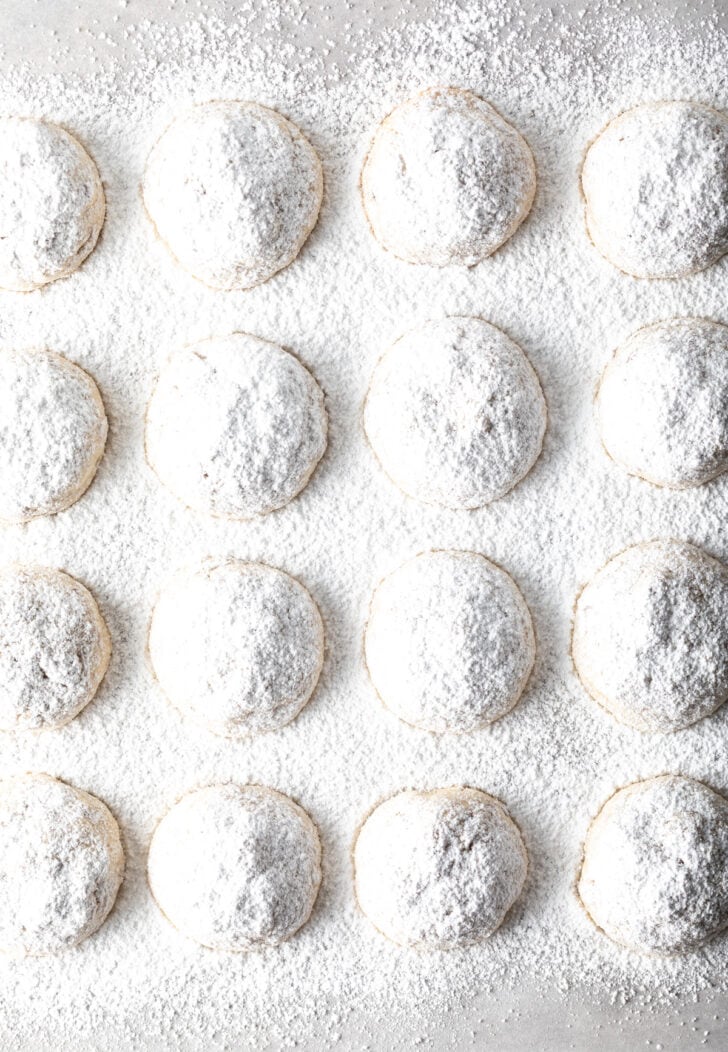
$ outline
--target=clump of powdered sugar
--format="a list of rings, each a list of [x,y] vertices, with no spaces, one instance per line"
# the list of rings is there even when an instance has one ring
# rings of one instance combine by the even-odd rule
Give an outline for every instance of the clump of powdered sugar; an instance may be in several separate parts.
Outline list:
[[[728,250],[728,116],[692,101],[673,101],[641,105],[615,118],[593,142],[586,155],[581,177],[586,203],[586,225],[596,247],[614,265],[635,277],[660,278],[681,278],[711,265]]]
[[[12,566],[0,569],[0,729],[8,731],[60,727],[75,717],[93,697],[106,671],[110,656],[110,638],[96,602],[84,586],[61,571],[43,568]]]
[[[691,544],[668,540],[636,545],[616,556],[587,584],[577,599],[574,619],[573,652],[576,667],[588,691],[621,721],[642,731],[673,731],[682,729],[713,713],[728,697],[728,568]]]
[[[148,863],[150,887],[161,910],[179,931],[203,945],[236,953],[275,946],[294,935],[311,915],[321,880],[321,847],[317,830],[307,814],[286,796],[262,786],[215,785],[188,794],[173,807],[158,825],[151,843]]]
[[[488,103],[469,92],[453,88],[433,88],[398,106],[378,128],[361,172],[362,199],[372,231],[383,247],[407,262],[443,266],[454,264],[473,266],[492,254],[512,235],[530,210],[536,190],[536,173],[532,153],[520,133],[500,117]]]
[[[728,926],[728,887],[725,876],[728,860],[728,800],[700,782],[685,777],[665,776],[629,785],[612,796],[590,826],[584,849],[584,860],[578,884],[580,897],[594,923],[616,942],[647,954],[681,954],[695,949]]]
[[[144,179],[144,202],[158,233],[180,263],[196,277],[217,289],[246,289],[269,278],[293,261],[317,220],[323,191],[321,164],[314,150],[296,126],[274,111],[253,102],[222,101],[200,106],[177,119],[157,142],[150,156]]]
[[[480,791],[467,788],[449,788],[427,792],[403,791],[380,804],[367,818],[359,832],[354,851],[356,891],[359,904],[371,922],[392,941],[405,946],[433,949],[458,949],[478,943],[492,935],[522,891],[529,860],[520,832],[498,800]]]
[[[218,516],[246,519],[278,509],[294,498],[306,484],[326,448],[327,422],[322,391],[306,368],[284,349],[244,333],[235,334],[181,349],[164,365],[147,410],[146,449],[150,464],[170,490],[189,507]]]
[[[37,350],[5,350],[0,353],[0,522],[19,523],[65,510],[81,496],[91,483],[104,450],[107,434],[107,421],[102,401],[94,380],[80,368],[54,352]]]
[[[728,326],[700,318],[675,318],[641,328],[620,346],[602,376],[596,401],[597,416],[602,441],[608,454],[628,471],[658,485],[680,488],[699,485],[711,480],[728,469]]]
[[[124,858],[117,824],[105,804],[89,794],[45,775],[35,774],[0,781],[0,949],[7,953],[22,955],[54,954],[80,943],[100,927],[113,906],[123,876]]]
[[[278,729],[294,719],[312,695],[321,671],[324,644],[323,627],[316,605],[304,587],[287,574],[267,566],[230,561],[179,577],[164,589],[155,608],[150,628],[149,649],[154,670],[167,697],[181,712],[216,733],[232,737],[242,737]]]
[[[0,287],[17,291],[30,291],[75,271],[94,248],[104,221],[105,203],[103,188],[96,166],[82,145],[64,129],[53,124],[38,120],[7,117],[0,120]]]
[[[393,572],[379,584],[372,598],[365,638],[366,662],[372,681],[384,704],[404,721],[426,730],[462,733],[478,729],[508,713],[519,700],[535,661],[535,640],[529,611],[511,576],[478,554],[466,552],[439,551],[422,553]]]
[[[540,453],[546,424],[546,407],[538,378],[522,351],[504,333],[478,318],[451,317],[435,321],[400,338],[384,355],[375,369],[365,406],[364,423],[369,441],[385,472],[405,493],[419,500],[452,508],[477,508],[507,494],[529,471]]]

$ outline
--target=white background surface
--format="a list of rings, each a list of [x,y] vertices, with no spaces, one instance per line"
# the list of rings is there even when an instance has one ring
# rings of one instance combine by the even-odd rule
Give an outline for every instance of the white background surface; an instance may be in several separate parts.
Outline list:
[[[404,1034],[390,1019],[378,1019],[375,1005],[369,1017],[347,1019],[342,1025],[339,1043],[341,1048],[389,1048],[396,1028],[398,1042],[437,1048],[492,1048],[500,1051],[540,1049],[620,1050],[643,1048],[681,1049],[728,1048],[728,996],[715,995],[657,1010],[637,1004],[617,1009],[611,1004],[613,991],[606,990],[600,1004],[574,994],[565,1005],[563,995],[546,996],[524,989],[504,1000],[497,992],[475,992],[470,1009],[444,1019],[437,1028],[425,1027]],[[0,39],[3,63],[27,62],[38,72],[87,71],[90,46],[100,63],[123,60],[131,46],[124,39],[124,27],[143,18],[176,24],[205,9],[234,19],[235,3],[157,2],[153,0],[130,0],[126,5],[113,0],[4,0],[0,9]],[[313,4],[308,24],[296,30],[301,42],[321,49],[324,40],[335,41],[327,61],[335,61],[337,35],[342,32],[343,8],[333,0],[327,11]],[[345,17],[355,24],[368,24],[371,18],[383,28],[400,18],[401,3],[366,4],[357,2]],[[692,22],[699,33],[698,4],[675,5],[676,20]],[[405,6],[407,18],[424,18],[431,5],[423,0]],[[310,1033],[291,1037],[300,1039],[299,1048],[321,1048],[324,1038]],[[559,18],[570,18],[584,3],[566,3]],[[328,1043],[331,1031],[328,1025],[321,1029]],[[97,1047],[108,1047],[100,1034]]]

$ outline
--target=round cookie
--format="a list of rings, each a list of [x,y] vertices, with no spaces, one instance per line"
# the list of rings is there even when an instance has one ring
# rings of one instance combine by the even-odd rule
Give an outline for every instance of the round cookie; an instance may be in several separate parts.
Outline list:
[[[212,515],[234,519],[249,519],[283,507],[305,487],[327,446],[327,419],[322,391],[309,371],[292,355],[276,345],[246,334],[236,333],[226,337],[207,340],[176,352],[163,368],[147,409],[146,448],[148,461],[164,485],[188,507]]]
[[[458,509],[473,509],[501,498],[527,475],[540,454],[546,425],[546,405],[537,376],[522,350],[498,328],[473,317],[449,317],[429,323],[401,337],[381,358],[374,372],[364,408],[364,425],[367,437],[384,471],[404,493],[423,502]]]
[[[602,442],[608,455],[629,472],[657,485],[681,489],[706,483],[728,469],[728,326],[698,318],[677,318],[647,326],[634,333],[619,347],[602,375],[596,401],[596,412]]]
[[[466,947],[487,939],[500,925],[523,889],[529,860],[521,834],[500,801],[476,789],[455,787],[427,792],[409,790],[398,793],[375,808],[361,826],[354,846],[355,890],[361,910],[381,933],[400,946],[444,950]]]
[[[728,697],[728,567],[697,547],[677,540],[659,540],[632,546],[610,560],[583,589],[576,602],[572,642],[575,668],[589,694],[619,721],[641,731],[669,732],[683,729],[716,711]]]
[[[273,947],[293,936],[309,919],[321,884],[321,847],[318,832],[308,814],[288,797],[265,786],[224,784],[206,787],[186,794],[161,820],[153,836],[149,852],[148,875],[151,891],[161,911],[182,934],[209,948],[237,952]]]
[[[668,101],[640,105],[613,119],[587,148],[581,175],[587,231],[594,245],[607,260],[621,270],[637,278],[681,278],[701,270],[716,262],[728,249],[728,117],[710,107],[690,101]]]
[[[143,187],[144,204],[159,236],[179,263],[196,278],[216,289],[246,289],[267,280],[294,260],[316,223],[323,194],[322,164],[312,146],[294,124],[273,110],[253,102],[219,101],[197,106],[174,121],[157,142],[148,159]]]
[[[323,664],[324,634],[319,610],[307,590],[289,574],[262,564],[230,561],[178,577],[162,593],[153,612],[149,637],[149,653],[160,686],[172,704],[182,713],[218,735],[240,738],[278,729],[296,718],[314,691]]]
[[[104,451],[108,427],[103,404],[97,386],[89,374],[60,355],[48,350],[3,350],[0,356],[0,522],[20,523],[59,512],[74,504],[91,484]]]
[[[677,955],[697,949],[728,925],[728,800],[697,780],[677,775],[666,775],[635,783],[619,790],[608,800],[590,826],[584,845],[583,863],[578,882],[578,894],[592,922],[612,940],[638,952],[653,955]]]
[[[10,566],[0,570],[0,730],[34,730],[61,727],[72,719],[92,700],[107,669],[111,652],[109,633],[94,598],[82,584],[59,570],[34,567]]]
[[[28,774],[0,781],[0,951],[19,956],[54,954],[80,943],[100,927],[113,907],[124,872],[124,856],[117,823],[104,803],[90,794],[43,774]]]
[[[457,551],[429,551],[416,556],[385,578],[378,586],[372,598],[365,638],[365,657],[372,681],[385,706],[407,723],[428,731],[462,733],[476,730],[503,716],[519,702],[535,660],[535,641],[530,611],[510,575],[477,553]]]
[[[492,254],[511,237],[531,209],[536,189],[536,169],[531,151],[525,139],[486,102],[467,90],[436,86],[399,105],[378,127],[363,166],[361,180],[362,203],[372,231],[381,246],[406,262],[420,264],[473,266]]]
[[[30,291],[70,274],[77,269],[95,247],[105,216],[105,197],[97,168],[83,146],[70,134],[58,125],[34,119],[7,117],[0,120],[0,288],[16,291]]]

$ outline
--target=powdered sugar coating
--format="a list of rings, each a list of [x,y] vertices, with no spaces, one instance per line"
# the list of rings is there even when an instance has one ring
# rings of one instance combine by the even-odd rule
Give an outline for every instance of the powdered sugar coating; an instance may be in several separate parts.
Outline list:
[[[721,474],[728,468],[728,326],[700,318],[675,318],[639,329],[620,346],[602,376],[596,402],[597,417],[603,444],[608,454],[628,471],[658,485],[679,488],[701,485]]]
[[[178,710],[215,733],[229,737],[244,737],[278,729],[293,720],[310,698],[318,680],[323,661],[324,633],[319,610],[307,590],[288,574],[261,564],[230,561],[178,577],[162,592],[154,611],[150,628],[149,647],[151,661],[163,691]]]
[[[584,160],[581,179],[586,205],[586,226],[594,245],[614,266],[638,278],[677,278],[687,276],[716,262],[728,249],[728,117],[710,107],[691,101],[668,101],[638,105],[612,120],[589,147]]]
[[[0,521],[17,523],[62,511],[77,501],[91,483],[104,450],[108,427],[103,404],[96,383],[85,371],[56,353],[46,350],[6,350],[0,352]]]
[[[218,289],[244,289],[263,282],[293,261],[316,223],[323,194],[322,166],[316,152],[296,126],[274,110],[253,102],[223,101],[200,105],[178,118],[159,139],[148,159],[143,188],[144,203],[160,237],[183,267],[204,283]]]
[[[109,634],[94,598],[82,584],[59,570],[34,567],[10,566],[0,570],[0,730],[33,730],[63,726],[76,716],[94,696],[108,666],[111,650]]]
[[[124,872],[124,856],[117,823],[104,803],[90,794],[43,774],[28,774],[0,781],[0,951],[21,956],[54,954],[80,943],[100,927],[113,907]]]
[[[224,518],[249,519],[283,507],[304,488],[327,447],[327,422],[323,393],[311,374],[295,357],[276,345],[241,332],[205,341],[175,352],[163,368],[147,409],[146,448],[149,463],[172,493],[193,509]]]
[[[592,697],[620,721],[642,731],[673,731],[682,729],[713,713],[728,697],[728,567],[691,544],[674,540],[660,540],[632,546],[609,561],[584,588],[576,602],[572,644],[573,659],[579,676]]]
[[[535,639],[529,609],[511,576],[477,553],[456,551],[430,551],[411,559],[384,579],[373,593],[365,639],[366,661],[373,684],[385,705],[405,722],[429,731],[463,733],[477,729],[503,716],[516,705],[526,685],[535,657]]]
[[[479,318],[448,316],[402,336],[381,358],[373,374],[364,409],[364,425],[370,444],[385,471],[404,493],[423,502],[461,509],[480,507],[505,495],[528,473],[540,454],[546,423],[546,405],[537,376],[522,350],[500,330]]]
[[[190,793],[177,802],[157,826],[149,850],[148,873],[151,890],[162,912],[181,933],[205,946],[234,953],[275,946],[291,937],[309,920],[321,881],[321,847],[317,829],[306,812],[285,795],[263,786],[226,784],[206,787]]]
[[[29,291],[74,272],[95,247],[105,217],[105,197],[97,168],[85,149],[73,136],[56,124],[32,119],[7,117],[0,120],[0,288],[18,291]]]
[[[585,840],[583,864],[578,884],[579,895],[591,919],[609,938],[639,952],[656,955],[675,955],[697,949],[728,925],[728,801],[700,781],[677,775],[666,775],[631,784],[612,795],[592,823]]]
[[[528,858],[521,834],[501,802],[478,789],[454,787],[425,792],[406,789],[377,806],[362,824],[354,848],[356,897],[363,912],[384,936],[403,946],[442,950],[466,947],[487,939],[499,926],[520,894],[527,874]]]
[[[363,205],[373,233],[382,246],[404,261],[441,266],[453,264],[473,266],[492,254],[511,237],[530,210],[536,191],[536,172],[532,153],[524,138],[486,102],[467,90],[437,86],[399,105],[378,127],[363,166],[361,180]]]

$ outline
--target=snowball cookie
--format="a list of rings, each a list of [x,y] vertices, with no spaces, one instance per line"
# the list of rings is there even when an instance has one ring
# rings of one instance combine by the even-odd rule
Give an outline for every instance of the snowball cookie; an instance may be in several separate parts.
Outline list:
[[[486,102],[470,92],[451,87],[437,87],[426,91],[398,106],[378,127],[362,169],[361,182],[362,201],[372,232],[383,247],[406,262],[443,266],[454,264],[473,266],[489,256],[511,237],[531,209],[536,189],[536,172],[532,153],[524,138]]]
[[[28,774],[0,781],[0,951],[20,956],[54,954],[80,943],[100,927],[113,907],[123,877],[124,857],[117,823],[104,803],[90,794],[43,774]]]
[[[477,318],[447,317],[404,335],[383,355],[374,372],[364,408],[364,425],[370,443],[385,472],[404,493],[423,502],[459,509],[474,509],[504,496],[529,472],[540,453],[546,425],[546,405],[537,376],[521,349],[497,328]]]
[[[658,485],[676,488],[696,486],[711,480],[728,469],[728,326],[697,318],[677,318],[648,326],[634,333],[616,352],[603,374],[596,401],[597,416],[602,442],[609,456],[631,473]]]
[[[632,784],[619,790],[606,803],[589,828],[584,847],[583,865],[578,883],[578,893],[591,920],[612,940],[638,952],[655,955],[673,955],[695,950],[728,925],[728,800],[700,782],[680,775],[665,775]]]
[[[16,291],[29,291],[70,274],[77,269],[95,247],[105,216],[105,197],[97,168],[83,146],[70,134],[58,125],[34,119],[0,118],[0,288]]]
[[[581,178],[588,234],[599,252],[618,269],[638,278],[681,278],[701,270],[716,262],[728,249],[728,117],[704,105],[686,100],[642,104],[614,118],[590,145],[585,156]]]
[[[713,713],[728,698],[728,567],[691,544],[674,540],[660,540],[632,546],[609,561],[584,588],[576,602],[572,643],[573,658],[577,672],[590,695],[621,722],[639,730],[668,732],[682,729]]]
[[[163,484],[188,507],[212,515],[234,519],[248,519],[284,507],[306,486],[327,445],[327,419],[322,391],[309,371],[292,355],[276,345],[246,334],[238,333],[210,340],[179,350],[164,366],[147,409],[146,456]]]
[[[33,567],[10,566],[0,569],[0,731],[57,728],[72,720],[94,696],[108,666],[111,650],[109,633],[94,598],[82,584],[59,570]]]
[[[107,434],[107,419],[97,386],[89,374],[60,355],[48,350],[0,350],[0,522],[19,523],[65,510],[80,498],[92,481],[104,451]]]
[[[383,935],[402,946],[444,950],[470,946],[488,938],[502,923],[509,909],[520,895],[527,872],[527,853],[519,830],[500,801],[477,789],[454,787],[427,792],[410,790],[398,793],[375,808],[361,826],[354,848],[355,886],[360,909]]]
[[[155,830],[149,851],[148,870],[150,889],[161,911],[181,933],[207,947],[233,952],[248,951],[277,945],[293,936],[310,918],[321,881],[321,847],[318,831],[307,813],[290,798],[270,788],[254,785],[220,784],[190,792],[171,808]]]
[[[293,261],[316,223],[322,199],[323,183],[321,162],[311,145],[295,125],[273,110],[253,102],[223,101],[198,106],[176,120],[161,137],[149,155],[143,187],[144,204],[160,238],[185,269],[209,286],[220,289],[245,289],[265,281]]]
[[[149,652],[154,671],[167,698],[180,712],[218,735],[236,738],[277,730],[294,719],[312,695],[323,664],[324,634],[319,610],[307,590],[289,574],[262,564],[230,561],[206,567],[192,574],[181,575],[163,591],[154,610],[149,634]]]
[[[530,611],[511,576],[477,553],[456,551],[429,551],[416,556],[385,578],[373,593],[365,639],[365,656],[371,679],[383,703],[405,722],[428,731],[461,733],[475,730],[503,716],[516,705],[525,687],[535,659],[535,641]]]

